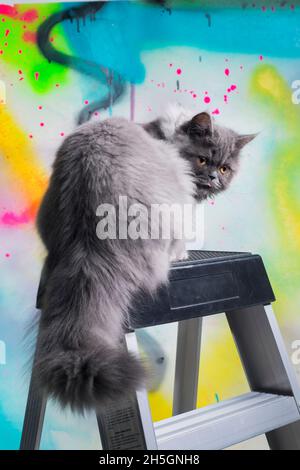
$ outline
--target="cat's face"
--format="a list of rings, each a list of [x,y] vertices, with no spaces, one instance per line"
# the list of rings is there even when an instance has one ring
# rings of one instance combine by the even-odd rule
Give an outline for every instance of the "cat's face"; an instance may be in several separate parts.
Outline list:
[[[255,134],[241,136],[229,129],[215,125],[213,125],[211,118],[208,113],[200,113],[193,117],[190,121],[186,122],[178,129],[175,141],[181,155],[190,163],[194,175],[197,190],[196,197],[199,201],[205,199],[227,189],[238,169],[239,159],[239,155],[242,148],[255,137]]]

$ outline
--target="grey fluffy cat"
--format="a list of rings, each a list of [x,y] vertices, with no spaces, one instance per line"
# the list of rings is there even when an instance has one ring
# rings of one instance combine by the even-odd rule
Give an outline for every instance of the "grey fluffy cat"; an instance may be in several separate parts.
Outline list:
[[[181,204],[204,199],[226,189],[237,170],[240,150],[253,139],[253,135],[240,136],[236,132],[213,123],[208,113],[201,113],[193,116],[176,106],[160,118],[147,124],[139,125],[120,118],[113,118],[98,122],[90,122],[81,126],[63,142],[57,153],[49,186],[41,205],[38,216],[38,230],[48,252],[44,270],[45,287],[39,331],[36,368],[38,383],[45,392],[58,400],[62,406],[69,405],[78,412],[90,408],[100,408],[109,401],[122,398],[140,386],[145,377],[143,365],[125,350],[121,342],[122,334],[132,299],[140,290],[153,295],[160,284],[167,282],[170,259],[185,257],[185,252],[182,240],[165,240],[99,239],[96,234],[97,217],[96,210],[100,203],[110,203],[118,207],[119,195],[128,196],[128,205],[138,202],[149,208],[154,203]]]

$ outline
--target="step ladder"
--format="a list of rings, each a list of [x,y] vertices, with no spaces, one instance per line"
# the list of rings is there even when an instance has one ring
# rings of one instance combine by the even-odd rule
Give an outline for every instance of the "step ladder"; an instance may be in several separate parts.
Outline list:
[[[271,307],[274,295],[260,256],[247,253],[200,251],[190,251],[188,260],[173,263],[170,272],[170,285],[160,289],[156,299],[140,298],[136,299],[131,317],[131,330],[125,334],[127,349],[138,356],[138,349],[135,331],[140,328],[178,321],[177,344],[172,417],[153,423],[146,390],[139,390],[125,402],[110,405],[97,418],[103,450],[199,450],[204,449],[211,450],[222,449],[264,433],[270,448],[276,450],[300,449],[300,391],[296,375],[290,363],[279,328]],[[226,316],[252,392],[196,410],[202,317],[224,312]],[[40,395],[35,387],[34,372],[33,368],[24,421],[20,449],[39,449],[46,406],[46,398]],[[42,304],[43,282],[39,289],[38,308]]]

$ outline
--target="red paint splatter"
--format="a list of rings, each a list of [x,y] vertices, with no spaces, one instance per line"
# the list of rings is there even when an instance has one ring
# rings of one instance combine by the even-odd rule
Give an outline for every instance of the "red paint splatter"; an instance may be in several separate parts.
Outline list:
[[[5,257],[9,258],[11,256],[10,253],[6,253],[5,256]]]
[[[32,9],[25,11],[20,17],[21,20],[27,22],[27,23],[31,23],[37,20],[38,18],[38,14],[37,10],[33,9]]]
[[[22,54],[22,50],[18,50],[18,53],[21,54]]]
[[[228,102],[228,98],[227,95],[224,95],[224,102],[227,103]]]
[[[23,35],[23,39],[25,42],[36,43],[36,33],[31,31],[25,31]]]
[[[5,37],[9,37],[8,36],[10,32],[10,31],[8,28],[5,32]]]
[[[204,96],[204,101],[206,104],[210,103],[211,100],[210,97],[206,96],[205,98]]]
[[[237,88],[237,86],[233,84],[233,86],[232,84],[230,88],[232,92],[233,91]]]
[[[218,108],[216,108],[213,112],[212,110],[212,114],[216,115],[220,114],[220,112]]]
[[[261,61],[263,60],[263,56],[261,54],[259,57],[260,62]]]
[[[196,98],[197,96],[197,94],[193,94],[193,98]]]
[[[33,137],[33,135],[31,134],[29,134],[29,138],[32,139]]]
[[[38,109],[41,110],[42,108],[41,104],[40,106],[39,104]]]
[[[85,104],[87,105],[89,102],[88,100],[85,100],[84,103]]]
[[[64,137],[63,136],[66,134],[64,132],[60,132],[60,136]]]
[[[0,50],[0,54],[2,55],[3,54],[3,50]]]
[[[170,62],[169,67],[172,67],[174,65],[171,63]]]
[[[96,116],[100,115],[99,114],[97,111],[93,114]]]
[[[177,75],[181,75],[182,71],[179,67],[176,71]]]
[[[44,122],[41,122],[40,125],[42,127],[44,127],[45,123],[44,125]]]
[[[22,70],[18,70],[18,74],[22,75],[20,74],[22,74]]]
[[[18,15],[18,13],[17,8],[10,6],[2,4],[1,6],[0,4],[0,14],[5,16],[14,17]]]
[[[230,71],[227,67],[224,71],[225,75],[228,76],[229,76],[230,72]]]
[[[1,222],[3,225],[12,226],[16,226],[21,224],[28,223],[33,219],[34,215],[31,209],[27,209],[20,214],[16,214],[13,212],[7,212],[1,216]]]

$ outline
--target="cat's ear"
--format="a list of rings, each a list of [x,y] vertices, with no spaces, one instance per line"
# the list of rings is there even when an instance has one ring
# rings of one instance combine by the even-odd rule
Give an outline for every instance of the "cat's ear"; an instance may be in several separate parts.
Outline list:
[[[190,122],[189,125],[189,131],[194,134],[198,133],[201,136],[210,135],[208,136],[212,135],[212,120],[210,115],[206,112],[201,112],[193,117]]]
[[[241,135],[237,136],[236,141],[236,147],[240,150],[247,144],[253,140],[258,134],[256,132],[255,134],[251,134]]]

